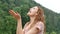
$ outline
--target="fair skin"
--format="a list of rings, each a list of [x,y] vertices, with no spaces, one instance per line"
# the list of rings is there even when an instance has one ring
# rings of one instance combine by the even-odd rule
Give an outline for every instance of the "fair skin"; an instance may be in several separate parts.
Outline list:
[[[22,30],[22,27],[21,16],[20,14],[15,12],[12,10],[9,11],[9,12],[14,18],[15,16],[15,20],[16,19],[18,23],[17,24],[17,29],[16,34],[24,34],[23,30],[24,28]],[[31,24],[34,24],[34,19],[35,19],[37,14],[38,8],[36,5],[35,7],[31,8],[30,9],[28,13],[27,14],[30,18],[30,24],[28,25],[24,24],[26,25],[24,27],[29,29],[29,28],[34,25]],[[28,33],[25,34],[36,34],[40,31],[36,28],[34,28],[32,33],[30,30]]]
[[[17,11],[17,13],[12,10],[10,10],[9,13],[16,19],[18,23],[17,24],[17,29],[16,34],[21,34],[19,33],[23,34],[22,27],[21,17]]]

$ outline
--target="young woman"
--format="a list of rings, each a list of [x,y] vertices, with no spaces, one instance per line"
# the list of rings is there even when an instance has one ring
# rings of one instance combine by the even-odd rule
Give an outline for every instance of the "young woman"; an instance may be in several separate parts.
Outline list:
[[[22,28],[21,15],[20,17],[19,13],[16,13],[12,10],[9,11],[10,13],[11,14],[15,17],[18,23],[17,25],[17,29],[16,34],[45,34],[45,24],[44,17],[44,13],[41,7],[37,6],[33,6],[35,7],[30,8],[29,12],[26,14],[30,17],[30,21],[26,23],[23,29]]]

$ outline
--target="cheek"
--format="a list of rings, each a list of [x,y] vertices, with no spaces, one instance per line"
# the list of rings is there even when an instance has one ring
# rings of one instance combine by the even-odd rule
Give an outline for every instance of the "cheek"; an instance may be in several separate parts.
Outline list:
[[[28,12],[27,15],[34,15],[36,13],[30,12]]]
[[[35,15],[35,12],[31,12],[31,15]]]
[[[33,9],[26,14],[28,15],[35,15],[36,11],[37,10],[33,10]]]
[[[32,12],[34,12],[36,10],[32,8],[32,9],[29,10]]]
[[[30,14],[32,15],[35,15],[36,13],[36,11],[34,10],[33,11],[32,10]]]
[[[34,10],[31,10],[31,12],[34,12]]]
[[[39,11],[37,10],[39,9],[35,9],[35,12]]]

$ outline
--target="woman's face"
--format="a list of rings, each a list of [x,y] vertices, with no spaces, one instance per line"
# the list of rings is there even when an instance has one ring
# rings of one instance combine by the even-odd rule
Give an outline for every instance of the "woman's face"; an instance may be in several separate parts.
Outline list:
[[[29,16],[33,16],[37,15],[38,7],[36,6],[31,8],[30,8],[29,12],[26,14]]]

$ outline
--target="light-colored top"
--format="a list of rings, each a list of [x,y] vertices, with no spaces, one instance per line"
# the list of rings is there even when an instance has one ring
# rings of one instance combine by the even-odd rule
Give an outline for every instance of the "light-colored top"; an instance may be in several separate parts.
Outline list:
[[[37,25],[33,26],[37,28],[41,31],[37,34],[43,34],[44,30],[44,24],[41,22],[37,23],[35,24]],[[28,28],[24,28],[23,30],[25,33],[23,34],[25,34],[29,31]]]

